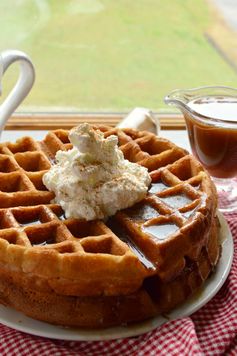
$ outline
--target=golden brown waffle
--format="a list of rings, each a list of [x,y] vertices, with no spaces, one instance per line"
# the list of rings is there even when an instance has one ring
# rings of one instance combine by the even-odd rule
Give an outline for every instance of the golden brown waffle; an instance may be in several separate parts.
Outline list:
[[[217,201],[215,188],[208,174],[196,160],[184,150],[170,142],[147,132],[140,132],[130,129],[123,130],[100,126],[96,128],[104,132],[105,137],[114,134],[118,136],[119,145],[126,159],[147,167],[152,178],[152,183],[146,198],[131,208],[121,211],[106,221],[96,221],[90,222],[74,219],[66,219],[60,206],[51,203],[54,195],[46,189],[42,182],[42,177],[54,162],[55,155],[58,150],[66,150],[72,147],[68,139],[68,131],[58,130],[49,133],[43,141],[37,142],[27,136],[14,143],[2,143],[0,147],[0,302],[14,307],[35,318],[57,324],[92,327],[102,327],[141,320],[169,310],[184,300],[203,283],[217,263],[220,253],[218,238],[216,211]]]

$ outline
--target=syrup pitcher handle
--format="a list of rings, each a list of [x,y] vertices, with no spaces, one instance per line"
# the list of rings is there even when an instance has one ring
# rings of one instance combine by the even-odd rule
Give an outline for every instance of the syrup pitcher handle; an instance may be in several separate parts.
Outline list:
[[[12,63],[19,62],[20,67],[20,71],[17,82],[7,97],[4,101],[0,106],[0,136],[2,132],[8,119],[15,110],[24,99],[27,95],[31,89],[33,85],[35,77],[35,73],[33,65],[29,57],[24,53],[20,51],[16,50],[7,50],[0,53],[0,96],[2,93],[2,86],[1,84],[3,75]]]

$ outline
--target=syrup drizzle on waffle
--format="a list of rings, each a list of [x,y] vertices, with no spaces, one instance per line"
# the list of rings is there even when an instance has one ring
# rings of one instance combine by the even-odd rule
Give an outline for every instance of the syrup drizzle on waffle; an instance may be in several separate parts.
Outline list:
[[[154,270],[156,269],[154,264],[149,260],[146,257],[143,253],[135,244],[131,239],[130,237],[122,227],[118,225],[114,219],[112,217],[107,223],[108,227],[116,234],[121,241],[125,242],[137,257],[144,266],[148,269]]]

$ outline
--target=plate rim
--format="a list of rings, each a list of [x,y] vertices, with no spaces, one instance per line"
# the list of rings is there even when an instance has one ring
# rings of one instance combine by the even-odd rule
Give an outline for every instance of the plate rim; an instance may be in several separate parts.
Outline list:
[[[222,243],[222,253],[215,272],[205,282],[201,289],[195,293],[183,303],[176,307],[172,312],[168,313],[168,317],[164,317],[160,315],[145,321],[124,326],[118,326],[102,329],[85,329],[65,327],[51,324],[33,319],[12,308],[0,305],[0,323],[15,330],[33,335],[57,340],[78,341],[96,341],[111,340],[137,336],[151,331],[169,321],[189,316],[201,308],[213,298],[221,288],[228,277],[232,264],[234,252],[234,248],[233,237],[227,222],[222,213],[218,212],[218,217],[220,221],[220,232]],[[4,314],[10,314],[16,321],[7,320]],[[226,234],[225,238],[222,237]]]

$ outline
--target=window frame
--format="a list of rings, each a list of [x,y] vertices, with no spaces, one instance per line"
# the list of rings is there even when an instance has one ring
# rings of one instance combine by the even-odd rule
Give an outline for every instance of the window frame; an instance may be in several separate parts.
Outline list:
[[[34,113],[16,113],[11,116],[8,121],[5,128],[7,130],[51,130],[60,128],[65,129],[69,129],[72,127],[84,122],[87,122],[91,124],[99,124],[113,126],[115,126],[129,113],[125,112],[109,113],[105,112],[89,113],[91,112],[83,113],[76,112],[64,113],[54,113],[36,112]],[[154,113],[160,121],[161,129],[164,130],[181,130],[185,129],[185,122],[183,117],[181,114],[167,113]]]

